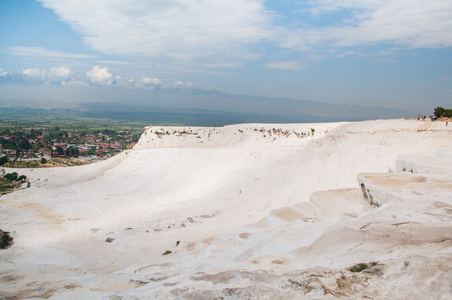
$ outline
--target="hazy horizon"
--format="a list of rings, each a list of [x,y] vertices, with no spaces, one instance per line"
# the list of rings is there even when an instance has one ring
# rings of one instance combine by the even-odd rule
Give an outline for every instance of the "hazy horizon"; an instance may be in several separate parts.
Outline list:
[[[159,107],[180,107],[224,110],[246,113],[267,106],[270,114],[282,99],[314,103],[405,110],[407,118],[413,114],[430,114],[435,106],[449,107],[452,100],[452,2],[437,0],[427,2],[398,0],[387,2],[362,1],[358,2],[321,0],[315,1],[275,1],[253,0],[223,1],[134,1],[125,3],[105,0],[85,1],[26,0],[0,2],[0,100],[9,100],[69,102],[120,102],[126,104],[132,100],[150,102]],[[269,102],[268,98],[276,101],[271,107],[258,101]],[[221,94],[225,101],[210,101]],[[229,107],[227,99],[232,99]]]

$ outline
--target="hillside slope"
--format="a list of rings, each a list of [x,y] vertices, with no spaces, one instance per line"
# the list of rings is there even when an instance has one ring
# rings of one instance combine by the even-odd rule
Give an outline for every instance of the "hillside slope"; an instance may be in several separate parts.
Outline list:
[[[452,295],[451,224],[452,191],[448,187],[452,179],[445,173],[433,181],[445,182],[445,193],[421,196],[406,202],[388,203],[374,209],[363,196],[356,175],[367,172],[398,172],[398,155],[412,157],[448,153],[452,147],[452,130],[441,123],[406,120],[379,120],[353,123],[297,124],[245,124],[216,128],[194,127],[147,127],[135,148],[103,162],[79,167],[19,170],[30,179],[31,187],[0,197],[1,229],[11,232],[14,238],[13,246],[1,252],[0,278],[5,297],[25,298],[51,296],[59,299],[98,298],[112,299],[116,296],[126,299],[143,298],[228,298],[284,299],[330,297],[421,298],[427,295]],[[352,272],[350,268],[360,263],[366,272]],[[417,224],[427,224],[428,236]]]

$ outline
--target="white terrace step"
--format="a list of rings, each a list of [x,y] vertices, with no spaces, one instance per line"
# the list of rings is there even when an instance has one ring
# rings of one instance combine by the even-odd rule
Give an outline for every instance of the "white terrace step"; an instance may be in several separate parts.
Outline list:
[[[368,209],[368,204],[363,197],[360,189],[354,188],[343,188],[345,189],[340,189],[321,191],[315,192],[311,195],[310,200],[316,210],[316,216],[330,217],[342,215],[346,215],[356,217],[359,212]]]
[[[452,176],[452,156],[447,152],[441,152],[434,156],[401,156],[397,157],[396,165],[399,172],[410,172],[416,174],[445,175]]]
[[[357,178],[365,198],[369,202],[371,206],[378,207],[385,203],[394,203],[409,200],[414,198],[427,196],[432,197],[437,197],[449,194],[452,198],[452,178],[449,176],[440,176],[420,175],[404,172],[406,173],[366,173],[358,174]]]

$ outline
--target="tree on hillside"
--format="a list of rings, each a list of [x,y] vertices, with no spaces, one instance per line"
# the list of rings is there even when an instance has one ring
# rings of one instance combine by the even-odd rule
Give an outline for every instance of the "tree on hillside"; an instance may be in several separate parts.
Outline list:
[[[434,109],[434,115],[438,117],[452,117],[452,109],[444,109],[443,107],[439,107],[439,106]]]
[[[439,106],[435,108],[434,111],[434,115],[438,117],[443,117],[441,116],[445,113],[445,109],[443,107],[439,107]]]

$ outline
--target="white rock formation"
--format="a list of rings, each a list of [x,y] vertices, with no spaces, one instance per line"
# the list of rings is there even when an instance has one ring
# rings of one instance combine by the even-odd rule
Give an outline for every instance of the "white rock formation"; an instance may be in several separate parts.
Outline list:
[[[14,170],[30,178],[31,187],[0,197],[0,227],[13,235],[14,243],[9,249],[0,250],[0,299],[50,298],[57,299],[315,299],[323,298],[444,299],[452,297],[452,183],[451,170],[452,129],[441,122],[406,120],[380,120],[354,123],[300,124],[246,124],[214,128],[186,127],[147,127],[135,148],[103,162],[77,167],[24,170]]]

